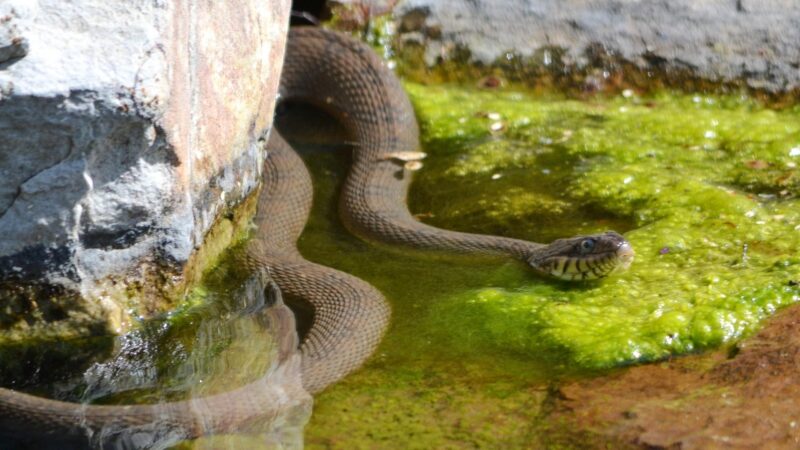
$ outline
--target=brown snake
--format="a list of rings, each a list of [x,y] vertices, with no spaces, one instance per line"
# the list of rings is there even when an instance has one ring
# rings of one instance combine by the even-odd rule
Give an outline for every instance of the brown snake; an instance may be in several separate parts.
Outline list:
[[[363,238],[426,249],[503,254],[522,260],[540,273],[570,280],[601,278],[631,261],[633,254],[628,242],[614,232],[558,240],[548,245],[502,237],[447,231],[420,223],[408,212],[406,197],[413,166],[403,163],[403,155],[418,153],[418,129],[413,109],[397,78],[367,46],[351,38],[318,28],[293,28],[290,33],[280,89],[281,100],[306,101],[335,115],[356,142],[351,167],[341,196],[340,213],[347,228]],[[258,231],[250,243],[244,263],[258,272],[267,268],[283,293],[307,300],[315,309],[312,327],[300,347],[303,387],[314,394],[358,368],[377,346],[388,323],[390,310],[382,295],[372,286],[350,275],[306,261],[297,250],[296,241],[305,225],[311,206],[311,179],[301,159],[275,130],[269,138],[264,180],[257,220]],[[107,406],[60,402],[0,388],[0,433],[22,436],[48,435],[52,438],[88,439],[92,435],[133,427],[169,428],[179,439],[230,431],[274,410],[267,384],[262,379],[231,392],[186,401],[153,405]]]

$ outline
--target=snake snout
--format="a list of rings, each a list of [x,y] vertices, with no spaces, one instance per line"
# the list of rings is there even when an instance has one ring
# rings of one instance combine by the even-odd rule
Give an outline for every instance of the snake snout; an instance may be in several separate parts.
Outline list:
[[[635,253],[630,243],[621,235],[612,231],[604,233],[557,240],[550,244],[541,252],[543,256],[530,259],[529,264],[540,273],[560,279],[570,281],[579,281],[603,278],[617,271],[627,269],[633,261]]]

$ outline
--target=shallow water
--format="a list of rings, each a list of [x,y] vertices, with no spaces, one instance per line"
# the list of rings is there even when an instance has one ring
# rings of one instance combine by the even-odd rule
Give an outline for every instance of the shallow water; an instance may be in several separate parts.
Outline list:
[[[337,218],[337,186],[345,179],[348,147],[305,143],[302,150],[315,182],[315,207],[299,245],[306,258],[355,275],[380,288],[392,305],[393,323],[375,356],[359,371],[317,397],[305,440],[309,448],[518,448],[562,444],[557,424],[547,422],[548,386],[562,379],[600,374],[619,366],[715,347],[744,337],[777,308],[799,300],[800,261],[795,250],[800,244],[800,174],[800,124],[798,110],[769,111],[743,98],[665,95],[642,99],[634,95],[580,101],[536,97],[519,92],[407,85],[417,109],[428,159],[416,178],[410,197],[411,209],[421,220],[446,228],[511,236],[539,241],[611,229],[625,233],[638,252],[631,270],[604,281],[578,286],[542,280],[516,261],[417,252],[364,242],[348,233]],[[224,390],[256,378],[269,366],[270,338],[253,318],[241,313],[239,288],[246,278],[230,257],[192,293],[184,308],[120,339],[115,357],[37,388],[60,397],[109,403],[159,401]]]
[[[463,292],[490,287],[517,289],[538,281],[522,264],[498,258],[475,258],[404,251],[363,242],[348,233],[337,218],[335,186],[344,180],[347,158],[326,148],[313,150],[306,148],[306,161],[314,174],[316,204],[306,231],[299,242],[301,250],[307,258],[353,274],[375,285],[390,301],[393,313],[392,324],[377,353],[363,369],[327,391],[316,400],[314,416],[306,434],[306,445],[341,448],[439,448],[446,445],[514,445],[528,441],[536,431],[539,405],[545,394],[547,380],[574,372],[559,349],[542,346],[533,357],[494,345],[485,327],[485,317],[451,300]]]
[[[332,185],[340,181],[346,162],[326,154],[306,158],[314,173],[318,203],[300,246],[307,257],[352,273],[376,285],[392,302],[395,320],[376,357],[361,371],[319,396],[306,437],[310,447],[357,448],[540,447],[559,437],[558,426],[543,420],[547,406],[547,386],[555,380],[601,373],[619,366],[720,346],[749,334],[778,307],[800,300],[796,281],[800,278],[800,215],[797,164],[800,160],[800,127],[797,110],[776,112],[764,109],[746,99],[673,95],[644,99],[631,95],[587,102],[537,98],[524,93],[408,85],[423,129],[424,150],[430,154],[411,191],[410,206],[422,220],[446,228],[519,237],[540,241],[609,229],[625,232],[638,252],[630,271],[602,282],[577,286],[543,281],[514,261],[432,257],[365,244],[349,235],[337,221]]]

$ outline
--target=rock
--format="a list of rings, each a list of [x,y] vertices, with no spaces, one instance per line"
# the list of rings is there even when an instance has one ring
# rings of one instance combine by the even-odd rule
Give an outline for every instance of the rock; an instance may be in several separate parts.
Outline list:
[[[220,215],[239,203],[257,187],[264,155],[261,143],[271,125],[289,15],[290,1],[237,0],[221,2],[142,0],[121,3],[98,0],[12,0],[0,6],[0,160],[0,288],[12,285],[56,286],[78,294],[84,304],[66,311],[66,317],[80,310],[108,330],[122,331],[130,313],[140,315],[155,306],[123,294],[138,285],[149,285],[155,290],[181,285],[190,260]],[[33,330],[43,321],[33,312],[16,320]],[[0,317],[9,304],[0,296]]]
[[[763,448],[797,448],[800,432],[795,418],[800,395],[800,309],[794,305],[776,314],[759,333],[739,344],[735,352],[720,351],[705,355],[696,355],[657,364],[634,367],[610,376],[565,385],[559,390],[551,419],[576,432],[591,431],[598,435],[596,442],[607,440],[638,448],[670,448],[693,449],[716,448],[742,449]]]
[[[428,36],[423,45],[426,63],[433,65],[443,60],[462,57],[465,49],[471,62],[486,64],[505,59],[530,58],[541,66],[582,70],[588,67],[599,67],[601,78],[604,70],[619,69],[618,64],[632,64],[648,77],[653,73],[677,73],[715,82],[742,82],[749,87],[774,93],[800,89],[800,49],[796,44],[800,39],[800,4],[786,0],[753,1],[749,0],[714,0],[699,2],[688,0],[663,0],[628,2],[617,0],[599,0],[588,2],[581,0],[406,0],[395,8],[395,25],[402,43],[404,34],[415,33],[409,42],[417,42],[420,34]],[[374,0],[370,3],[386,4],[386,0]]]

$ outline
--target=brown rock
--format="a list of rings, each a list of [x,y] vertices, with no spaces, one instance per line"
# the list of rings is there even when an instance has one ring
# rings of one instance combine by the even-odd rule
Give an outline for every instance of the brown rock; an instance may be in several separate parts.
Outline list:
[[[580,429],[590,429],[604,436],[649,449],[701,449],[720,448],[743,449],[793,449],[800,446],[800,307],[796,305],[785,310],[769,321],[761,332],[742,343],[730,357],[722,350],[709,355],[680,358],[658,364],[629,368],[611,376],[563,386],[556,402],[554,417],[567,420]]]

